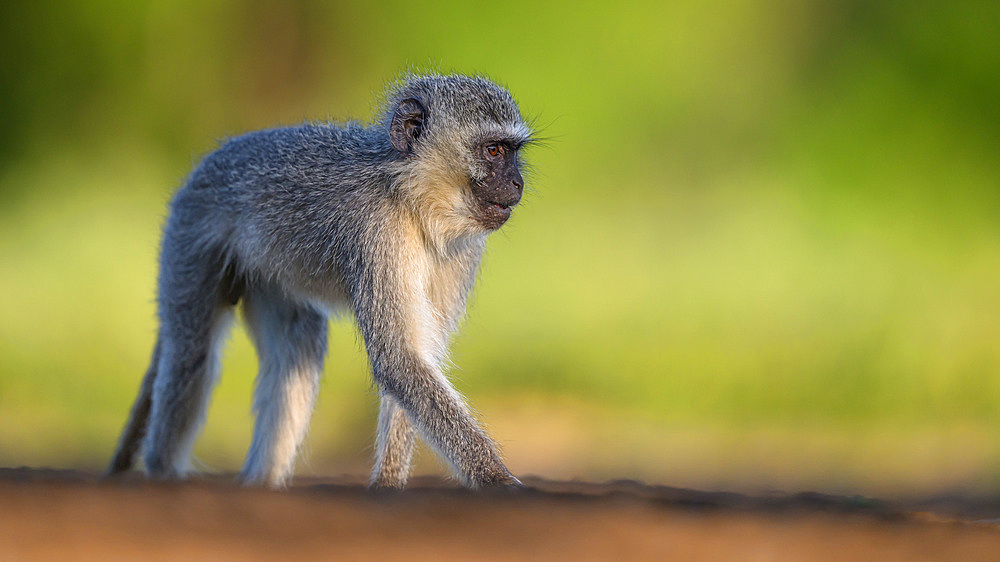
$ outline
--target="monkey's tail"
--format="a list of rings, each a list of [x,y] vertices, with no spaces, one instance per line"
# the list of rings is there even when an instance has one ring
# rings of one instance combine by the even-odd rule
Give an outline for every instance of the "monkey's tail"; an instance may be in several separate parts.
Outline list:
[[[143,379],[139,393],[131,411],[130,417],[123,431],[115,454],[106,472],[107,477],[127,471],[133,467],[142,440],[146,432],[151,406],[151,398],[153,386],[157,375],[161,344],[158,338],[151,362]]]

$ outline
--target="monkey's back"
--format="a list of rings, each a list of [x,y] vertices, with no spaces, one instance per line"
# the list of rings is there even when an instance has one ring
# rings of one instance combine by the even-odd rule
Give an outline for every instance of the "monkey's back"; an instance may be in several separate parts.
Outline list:
[[[296,286],[309,293],[328,293],[350,282],[343,274],[358,269],[348,261],[358,258],[358,243],[378,243],[378,209],[387,203],[392,176],[390,170],[395,155],[384,131],[351,123],[341,126],[330,124],[310,124],[252,132],[227,140],[218,149],[206,156],[173,198],[163,240],[161,271],[186,253],[210,256],[251,282],[266,282],[279,275],[293,276],[273,280],[287,286]]]

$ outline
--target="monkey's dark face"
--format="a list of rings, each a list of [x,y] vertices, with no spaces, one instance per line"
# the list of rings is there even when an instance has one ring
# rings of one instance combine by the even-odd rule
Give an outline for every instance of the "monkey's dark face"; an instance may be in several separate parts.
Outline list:
[[[473,181],[472,190],[477,203],[473,211],[473,218],[488,230],[496,230],[507,221],[511,214],[511,208],[519,202],[523,191],[524,183],[518,167],[518,149],[513,143],[502,141],[486,141],[476,148],[476,156],[482,160],[486,169],[485,177]]]
[[[492,231],[501,227],[510,217],[512,208],[521,200],[524,184],[518,159],[519,149],[531,141],[531,131],[521,120],[517,108],[509,94],[494,84],[479,79],[442,78],[450,86],[446,88],[431,79],[410,87],[414,94],[397,102],[388,125],[389,142],[413,171],[421,171],[408,177],[422,177],[414,191],[435,219],[436,228],[460,232],[470,227]],[[437,105],[430,112],[422,99],[436,99]]]

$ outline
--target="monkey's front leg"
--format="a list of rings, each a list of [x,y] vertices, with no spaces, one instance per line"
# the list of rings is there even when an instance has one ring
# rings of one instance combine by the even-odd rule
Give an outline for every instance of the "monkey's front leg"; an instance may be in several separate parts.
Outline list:
[[[416,428],[427,442],[449,462],[464,484],[473,488],[515,486],[521,485],[501,461],[495,444],[476,423],[464,402],[439,371],[426,365],[414,354],[401,350],[388,355],[377,354],[373,360],[376,382],[405,409]]]
[[[465,485],[473,488],[513,486],[520,486],[520,482],[510,473],[501,460],[495,444],[476,423],[464,402],[437,367],[432,365],[408,343],[397,317],[393,318],[390,310],[373,307],[366,309],[374,315],[358,314],[372,366],[375,381],[385,393],[397,401],[426,442],[448,461]]]
[[[403,488],[408,480],[415,441],[415,431],[406,412],[391,395],[382,392],[376,441],[376,460],[370,483],[370,488]]]

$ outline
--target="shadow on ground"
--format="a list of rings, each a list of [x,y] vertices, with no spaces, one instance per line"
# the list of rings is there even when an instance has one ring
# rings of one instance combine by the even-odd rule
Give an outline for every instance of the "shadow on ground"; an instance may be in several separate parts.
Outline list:
[[[208,477],[182,483],[152,483],[135,474],[112,482],[78,471],[19,468],[0,471],[0,559],[148,560],[357,559],[667,559],[698,560],[743,559],[849,560],[997,560],[1000,554],[1000,498],[939,497],[894,503],[868,498],[805,493],[756,496],[687,490],[622,480],[599,484],[525,478],[526,491],[473,493],[437,479],[417,478],[406,492],[368,492],[361,478],[302,479],[283,492],[240,488],[228,477]]]

